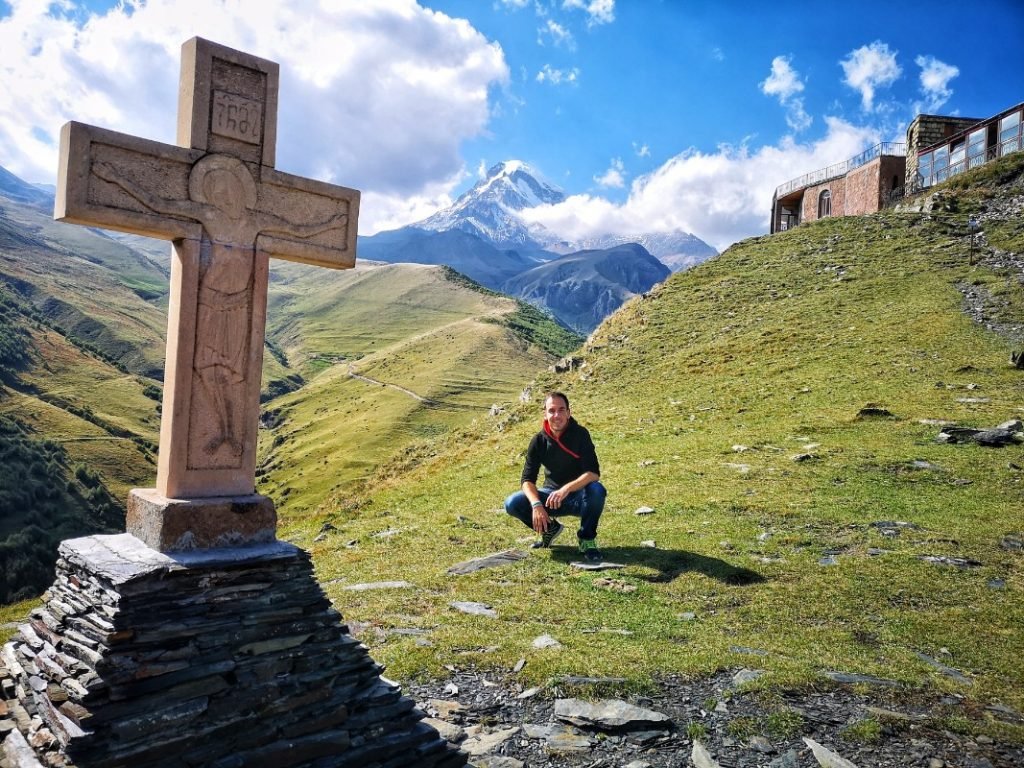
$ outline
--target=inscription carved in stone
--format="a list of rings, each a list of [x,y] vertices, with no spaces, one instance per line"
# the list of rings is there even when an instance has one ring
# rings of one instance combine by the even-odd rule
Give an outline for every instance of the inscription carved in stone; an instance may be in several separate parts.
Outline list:
[[[262,109],[260,103],[240,96],[222,91],[214,91],[211,131],[217,134],[256,145],[260,144],[262,133]]]

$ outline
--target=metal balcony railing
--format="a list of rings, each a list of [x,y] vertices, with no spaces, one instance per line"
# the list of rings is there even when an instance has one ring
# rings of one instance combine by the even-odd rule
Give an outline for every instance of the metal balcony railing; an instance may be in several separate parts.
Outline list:
[[[776,199],[797,189],[822,183],[831,179],[840,177],[878,157],[885,156],[906,156],[906,143],[882,142],[850,159],[804,175],[780,185],[776,191]]]

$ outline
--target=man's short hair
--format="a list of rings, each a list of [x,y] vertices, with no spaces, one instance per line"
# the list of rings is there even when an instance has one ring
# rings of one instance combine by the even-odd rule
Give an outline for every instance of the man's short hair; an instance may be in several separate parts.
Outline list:
[[[564,402],[567,410],[571,410],[568,397],[563,393],[559,391],[549,391],[544,398],[544,402],[546,405],[547,400],[551,398],[561,398]]]

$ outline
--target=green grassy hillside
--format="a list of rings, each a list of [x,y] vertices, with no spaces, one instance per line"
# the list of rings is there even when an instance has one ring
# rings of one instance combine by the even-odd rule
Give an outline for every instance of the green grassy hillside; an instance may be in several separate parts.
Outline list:
[[[529,403],[512,405],[421,450],[408,452],[375,477],[363,493],[342,497],[289,529],[290,536],[313,551],[322,580],[345,618],[379,628],[363,636],[397,677],[441,673],[445,663],[506,670],[525,657],[524,682],[539,684],[561,674],[624,676],[638,685],[664,674],[700,675],[753,664],[768,671],[758,685],[817,685],[833,670],[889,677],[919,690],[956,691],[976,707],[999,702],[1023,709],[1024,559],[1018,546],[1024,521],[1024,448],[937,443],[940,422],[987,428],[1024,415],[1024,373],[1007,364],[1012,348],[1023,345],[992,332],[965,315],[960,286],[984,287],[1004,321],[1024,321],[1024,297],[1018,268],[1002,256],[1024,252],[1020,156],[956,180],[931,213],[888,212],[866,217],[829,219],[774,236],[747,240],[689,272],[676,274],[647,298],[633,300],[598,329],[581,352],[585,364],[562,376],[540,374]],[[557,546],[513,565],[459,577],[446,574],[449,565],[510,547],[527,548],[532,534],[500,509],[504,495],[516,489],[526,443],[539,424],[542,391],[551,386],[569,392],[575,414],[595,435],[610,499],[599,537],[608,560],[627,564],[623,571],[595,574],[572,570],[573,549]],[[966,214],[983,214],[981,262],[970,266]],[[448,607],[453,600],[487,602],[499,618],[467,616]],[[357,592],[343,587],[359,582],[402,580],[415,588]],[[566,646],[562,651],[534,650],[531,641],[548,632]],[[968,675],[971,686],[945,675],[921,655]],[[424,638],[387,630],[414,627],[427,631]],[[337,529],[320,536],[324,521]]]
[[[262,430],[258,489],[278,501],[287,530],[310,513],[332,506],[331,495],[348,495],[380,465],[405,452],[411,445],[441,436],[487,413],[491,405],[517,396],[533,372],[574,347],[580,340],[527,306],[487,290],[444,267],[367,264],[345,273],[326,273],[288,265],[283,279],[275,281],[270,317],[270,337],[290,366],[307,382],[301,389],[265,403],[267,429]]]
[[[354,271],[333,271],[280,262],[273,267],[264,373],[264,402],[286,391],[292,395],[267,405],[271,412],[260,482],[286,512],[315,508],[331,493],[364,476],[410,441],[435,436],[467,422],[494,402],[514,397],[532,373],[580,341],[531,308],[490,292],[443,267],[361,265]],[[3,492],[26,466],[51,467],[51,486],[75,488],[79,474],[93,484],[52,504],[32,503],[33,493],[11,494],[0,530],[0,575],[9,575],[0,601],[43,591],[61,538],[121,528],[129,488],[153,485],[161,392],[159,381],[146,374],[161,374],[166,316],[166,265],[150,250],[136,251],[137,240],[51,222],[47,211],[5,200],[0,208],[0,415],[13,420],[12,436],[0,449],[19,455],[24,443],[39,449],[5,476]],[[358,372],[421,394],[422,402],[399,389],[349,377],[349,364],[362,366]],[[18,537],[33,525],[32,542]],[[345,411],[360,413],[360,419],[346,419]]]

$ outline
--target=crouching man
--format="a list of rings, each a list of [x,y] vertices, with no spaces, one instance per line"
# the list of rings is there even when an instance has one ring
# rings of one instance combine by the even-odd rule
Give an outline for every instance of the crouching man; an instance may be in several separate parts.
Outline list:
[[[606,489],[599,481],[600,469],[594,445],[588,431],[571,416],[568,398],[562,392],[551,392],[544,398],[545,417],[542,430],[535,435],[529,444],[521,477],[522,489],[505,500],[506,511],[540,534],[540,540],[532,544],[534,548],[549,548],[566,526],[556,518],[563,516],[577,516],[581,518],[577,534],[579,550],[586,560],[597,562],[603,558],[596,541],[598,524],[605,505]],[[536,487],[540,466],[545,468],[545,482],[542,488]]]

